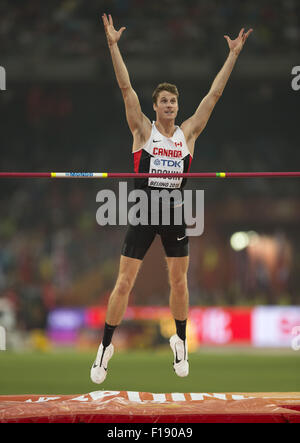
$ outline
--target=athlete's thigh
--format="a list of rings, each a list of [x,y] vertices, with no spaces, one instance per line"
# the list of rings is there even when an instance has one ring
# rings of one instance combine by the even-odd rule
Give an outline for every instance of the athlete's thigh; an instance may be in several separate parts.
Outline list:
[[[168,265],[169,276],[170,280],[172,280],[180,278],[187,275],[189,264],[189,256],[185,256],[183,257],[166,257],[167,267]]]
[[[186,229],[185,225],[180,225],[178,226],[160,226],[160,232],[161,240],[167,257],[174,257],[178,258],[187,257],[189,254],[189,240],[186,234]]]
[[[121,253],[123,256],[135,259],[143,260],[145,255],[152,243],[155,237],[156,233],[156,228],[149,225],[145,226],[141,225],[136,226],[130,225],[127,230]]]
[[[137,275],[139,270],[142,263],[142,260],[129,257],[128,257],[121,255],[120,259],[119,272],[118,277],[126,276],[129,280],[134,281]]]

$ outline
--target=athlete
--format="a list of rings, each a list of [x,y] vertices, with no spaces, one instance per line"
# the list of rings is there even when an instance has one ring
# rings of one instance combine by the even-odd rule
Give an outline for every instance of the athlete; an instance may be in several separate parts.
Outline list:
[[[116,78],[124,100],[127,121],[133,137],[132,151],[134,159],[134,172],[158,172],[158,165],[163,165],[163,171],[168,171],[168,164],[172,165],[170,172],[188,172],[194,152],[195,142],[205,127],[214,108],[221,96],[240,53],[252,29],[245,33],[243,28],[236,39],[232,40],[225,34],[229,49],[229,54],[222,68],[214,80],[208,93],[203,99],[193,115],[179,126],[174,125],[178,110],[178,91],[176,86],[168,83],[161,83],[155,90],[152,97],[156,119],[153,123],[143,114],[138,97],[131,84],[129,75],[117,44],[126,28],[115,29],[111,15],[103,14],[102,18]],[[168,226],[161,224],[153,226],[149,225],[129,226],[122,249],[119,271],[115,286],[110,296],[108,304],[103,338],[98,350],[96,358],[91,369],[91,378],[94,383],[100,384],[106,379],[108,363],[114,352],[112,341],[113,333],[122,320],[128,304],[128,299],[144,257],[152,243],[156,234],[160,234],[166,256],[170,287],[170,309],[176,325],[176,334],[170,338],[170,345],[174,355],[173,367],[177,376],[184,377],[189,374],[188,347],[186,336],[186,326],[188,317],[189,301],[187,278],[189,261],[188,238],[185,233],[186,226],[184,222],[180,225],[171,222]],[[182,189],[185,183],[181,178],[151,178],[144,180],[135,180],[135,187],[149,192],[154,189]],[[170,211],[177,205],[170,205]]]

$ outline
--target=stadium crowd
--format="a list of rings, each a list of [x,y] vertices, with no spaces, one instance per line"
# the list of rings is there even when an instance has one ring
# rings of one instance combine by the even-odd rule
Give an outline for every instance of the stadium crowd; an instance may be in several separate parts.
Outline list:
[[[255,34],[249,43],[248,52],[255,54],[286,54],[287,50],[296,53],[300,42],[299,14],[299,2],[292,0],[261,1],[255,0],[250,3],[231,0],[224,3],[220,0],[176,0],[153,1],[141,0],[91,0],[87,2],[82,0],[54,0],[46,2],[37,0],[30,0],[25,3],[20,0],[2,0],[0,7],[0,33],[2,54],[36,56],[48,54],[57,57],[76,56],[101,57],[106,49],[100,26],[100,17],[103,12],[110,13],[118,17],[117,26],[127,26],[127,36],[124,42],[127,53],[148,55],[169,53],[174,55],[182,48],[187,55],[198,55],[205,50],[216,50],[215,36],[239,31],[241,26],[255,27]]]

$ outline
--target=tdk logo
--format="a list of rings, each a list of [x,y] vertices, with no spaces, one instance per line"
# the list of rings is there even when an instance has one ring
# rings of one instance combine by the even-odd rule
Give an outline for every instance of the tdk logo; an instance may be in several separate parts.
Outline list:
[[[6,73],[5,69],[1,66],[0,67],[0,90],[4,91],[5,89],[6,91]]]
[[[181,160],[172,160],[163,159],[159,160],[161,161],[163,167],[180,167]]]

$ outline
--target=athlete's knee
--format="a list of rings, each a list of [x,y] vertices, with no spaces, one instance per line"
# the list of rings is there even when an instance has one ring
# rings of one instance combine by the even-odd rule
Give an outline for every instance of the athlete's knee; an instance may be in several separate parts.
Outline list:
[[[134,283],[134,279],[128,275],[122,274],[118,277],[115,288],[119,294],[125,296],[129,294],[132,288]]]
[[[186,294],[187,290],[187,278],[186,274],[179,274],[171,276],[170,277],[170,282],[171,290],[176,293],[181,294],[182,294],[183,297]]]

